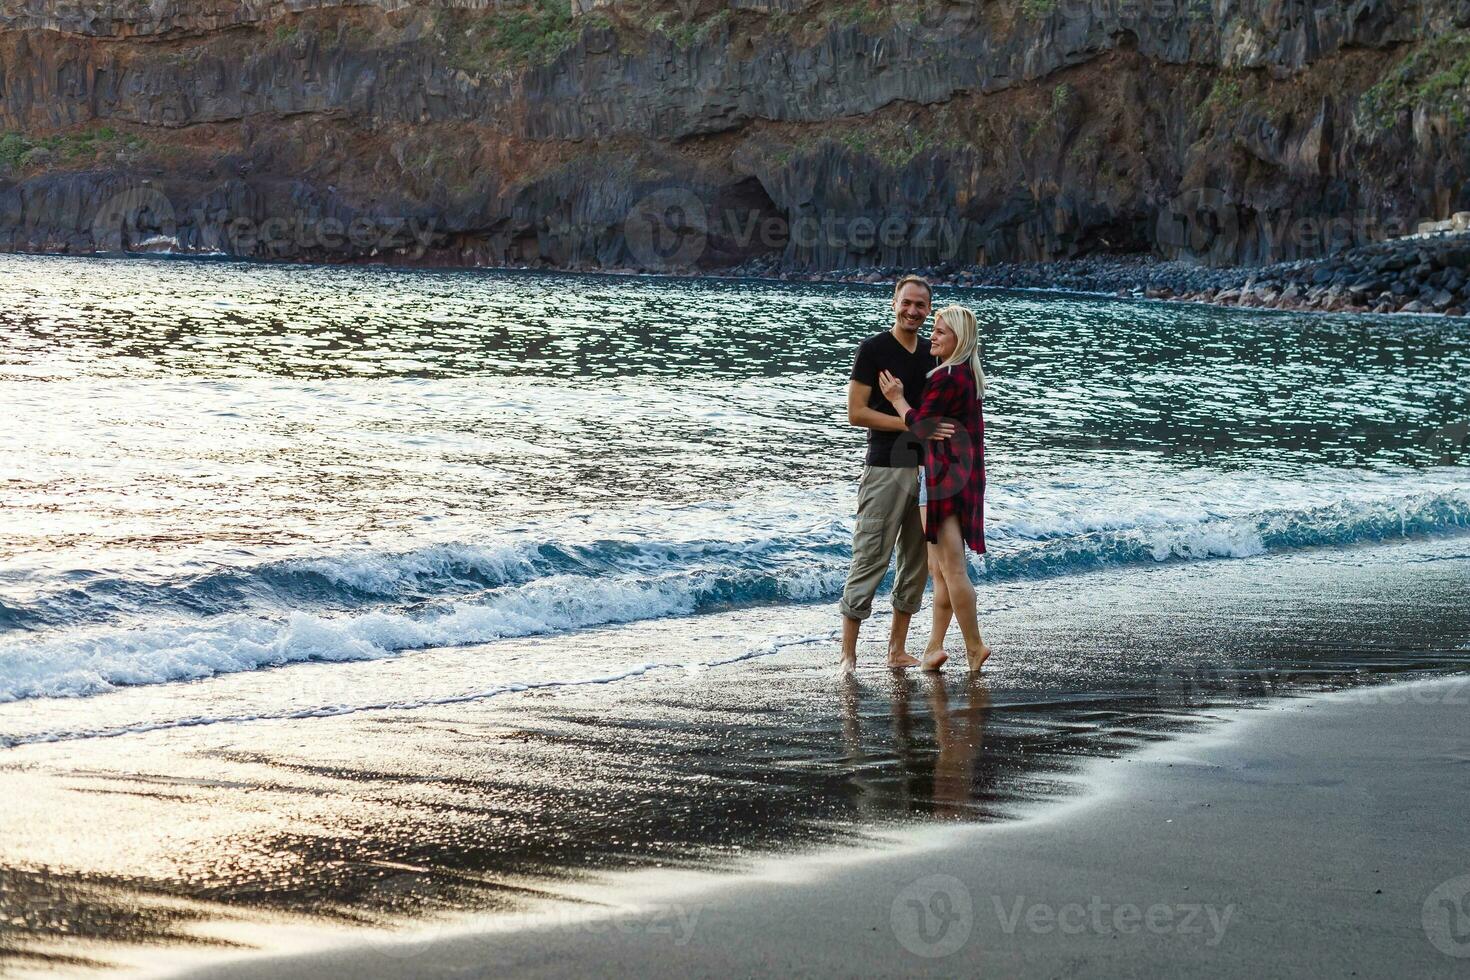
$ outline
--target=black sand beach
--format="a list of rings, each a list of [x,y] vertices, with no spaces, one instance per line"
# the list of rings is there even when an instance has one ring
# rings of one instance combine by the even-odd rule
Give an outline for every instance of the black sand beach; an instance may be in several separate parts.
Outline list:
[[[1470,854],[1465,849],[1463,817],[1470,802],[1466,732],[1470,679],[1459,677],[1306,698],[1239,712],[1209,732],[1091,767],[1092,790],[1075,804],[996,826],[912,833],[909,848],[844,863],[772,860],[750,875],[698,885],[686,881],[626,889],[632,911],[386,949],[338,950],[289,960],[269,959],[194,973],[195,980],[264,977],[638,976],[703,977],[849,974],[876,976],[1463,976],[1470,940],[1459,917],[1470,888]]]
[[[1095,788],[1074,805],[998,826],[915,832],[907,849],[851,862],[769,861],[740,879],[690,883],[641,879],[622,894],[632,911],[404,946],[257,961],[190,974],[198,980],[245,977],[760,976],[860,973],[864,976],[1174,976],[1463,977],[1470,940],[1458,916],[1470,889],[1463,820],[1470,797],[1466,732],[1470,679],[1454,678],[1306,698],[1239,713],[1208,732],[1094,767]]]
[[[1394,962],[1445,968],[1404,919],[1436,882],[1465,872],[1454,837],[1463,805],[1462,707],[1366,702],[1359,710],[1292,713],[1281,734],[1234,737],[1187,765],[1135,761],[1154,742],[1183,759],[1205,750],[1169,739],[1209,731],[1240,708],[1344,687],[1371,697],[1388,681],[1462,671],[1470,660],[1466,538],[1458,536],[1386,546],[1156,567],[996,585],[983,598],[996,660],[981,679],[894,677],[878,666],[879,621],[870,626],[856,682],[834,678],[835,644],[823,638],[708,671],[655,671],[621,683],[514,692],[464,704],[291,719],[190,725],[186,701],[168,705],[181,723],[153,731],[12,745],[0,766],[5,969],[13,973],[130,964],[153,974],[245,957],[231,970],[376,975],[483,973],[681,972],[829,972],[859,962],[879,973],[984,968],[1014,974],[1022,948],[1038,974],[1137,965],[1142,972],[1221,971],[1363,951],[1366,976]],[[1009,907],[1087,902],[1236,906],[1216,946],[1150,934],[1083,935],[1004,932],[993,896]],[[958,959],[917,956],[897,940],[888,914],[899,888],[933,872],[954,875],[970,890],[975,932]],[[752,633],[820,636],[832,613],[826,606],[785,606],[698,617],[699,635],[712,645]],[[658,911],[646,934],[615,943],[574,923],[647,900]],[[563,644],[614,642],[596,630],[480,649],[510,661]],[[666,645],[678,619],[618,629],[618,642]],[[406,968],[398,941],[468,931],[497,936],[417,948]],[[351,683],[408,684],[401,663],[367,664]],[[687,944],[670,946],[678,910],[700,910]],[[15,711],[0,714],[11,740],[42,737]],[[288,965],[256,955],[332,950]],[[936,823],[990,826],[933,837]],[[302,666],[303,696],[324,675]],[[90,721],[106,730],[105,697]],[[1279,909],[1295,924],[1271,932]]]

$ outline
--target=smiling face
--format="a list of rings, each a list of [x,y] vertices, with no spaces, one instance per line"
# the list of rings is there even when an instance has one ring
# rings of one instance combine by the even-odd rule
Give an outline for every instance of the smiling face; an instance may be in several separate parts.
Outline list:
[[[947,360],[955,351],[958,341],[956,333],[942,316],[936,318],[931,338],[931,353],[941,362]]]
[[[895,326],[898,330],[915,335],[927,319],[931,309],[931,297],[929,292],[923,285],[916,283],[906,283],[893,298],[893,307],[896,315]]]

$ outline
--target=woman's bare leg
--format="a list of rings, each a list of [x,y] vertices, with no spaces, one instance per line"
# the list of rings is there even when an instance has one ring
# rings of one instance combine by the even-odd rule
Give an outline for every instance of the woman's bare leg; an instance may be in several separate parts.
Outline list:
[[[938,556],[937,545],[928,544],[930,574],[934,584],[931,633],[922,658],[924,670],[938,670],[947,659],[947,655],[944,651],[944,643],[953,614],[948,588]]]
[[[977,619],[975,591],[969,579],[964,543],[957,517],[951,516],[945,519],[938,532],[938,544],[934,546],[940,567],[945,579],[951,607],[965,641],[968,664],[971,670],[978,670],[991,652],[982,639]]]

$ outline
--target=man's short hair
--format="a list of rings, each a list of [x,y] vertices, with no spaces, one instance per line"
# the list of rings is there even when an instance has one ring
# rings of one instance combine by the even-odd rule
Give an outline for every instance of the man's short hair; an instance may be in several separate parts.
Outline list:
[[[911,274],[903,276],[896,284],[893,297],[896,299],[906,285],[912,284],[920,286],[925,289],[932,301],[933,291],[931,284],[927,280],[920,276]]]

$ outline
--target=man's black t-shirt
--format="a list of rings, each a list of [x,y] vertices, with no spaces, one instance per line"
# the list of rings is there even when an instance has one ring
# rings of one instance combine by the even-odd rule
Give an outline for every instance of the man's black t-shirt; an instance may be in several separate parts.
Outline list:
[[[859,346],[851,375],[852,379],[872,387],[868,407],[895,417],[896,412],[880,390],[879,378],[882,371],[889,371],[903,382],[905,397],[911,407],[918,408],[922,400],[928,373],[936,364],[927,338],[919,337],[915,352],[909,353],[890,332],[884,332],[866,340]],[[866,465],[889,467],[917,467],[923,463],[922,443],[909,432],[889,432],[869,429]]]

